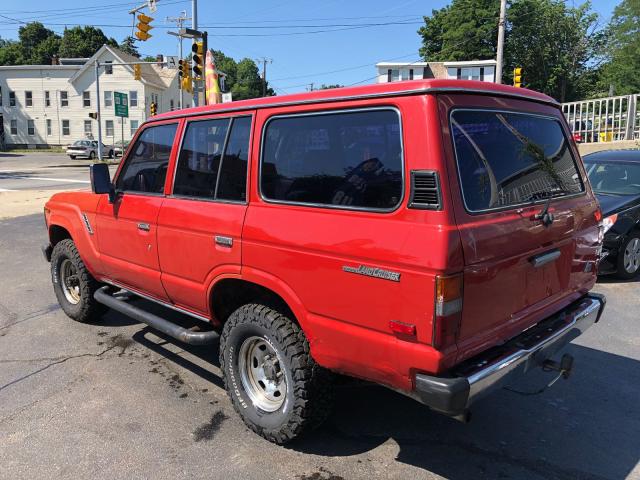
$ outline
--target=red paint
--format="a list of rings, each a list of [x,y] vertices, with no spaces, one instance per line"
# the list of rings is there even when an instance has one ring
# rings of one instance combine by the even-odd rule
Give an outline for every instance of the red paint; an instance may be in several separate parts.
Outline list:
[[[158,115],[140,129],[166,122],[179,122],[163,196],[122,194],[114,204],[91,193],[58,193],[47,203],[49,228],[59,226],[69,230],[91,272],[99,279],[115,281],[143,293],[212,319],[211,296],[219,280],[232,278],[258,284],[273,291],[287,303],[308,338],[314,358],[321,366],[410,391],[415,372],[441,373],[458,362],[511,337],[557,311],[590,289],[595,281],[595,268],[585,271],[586,263],[596,261],[598,238],[597,206],[581,165],[579,170],[587,186],[585,194],[552,202],[550,210],[557,219],[548,229],[531,220],[540,206],[475,215],[468,214],[463,205],[448,126],[448,112],[457,106],[510,109],[554,116],[561,120],[568,138],[571,134],[558,107],[545,104],[549,97],[527,90],[477,82],[432,80],[394,83],[236,102]],[[405,168],[404,200],[399,208],[387,214],[269,203],[261,199],[258,189],[260,141],[264,124],[273,115],[369,107],[391,106],[401,112]],[[253,120],[246,203],[226,203],[179,198],[172,196],[173,175],[184,124],[203,112],[212,117],[252,114]],[[441,178],[442,211],[407,209],[410,170],[436,170]],[[462,311],[436,316],[436,277],[446,278],[462,274],[463,284],[442,291],[449,301],[462,294]],[[397,282],[344,272],[342,266],[368,265],[400,273],[401,281]],[[439,92],[399,96],[393,93],[430,87],[484,89],[488,95]],[[535,269],[527,259],[552,247],[561,250],[561,260]],[[96,232],[88,235],[80,214],[87,214]],[[215,243],[216,234],[233,240],[229,247]],[[524,95],[529,100],[504,97],[500,93]],[[150,224],[148,233],[136,228],[139,222]],[[223,113],[229,107],[246,109],[239,113]]]

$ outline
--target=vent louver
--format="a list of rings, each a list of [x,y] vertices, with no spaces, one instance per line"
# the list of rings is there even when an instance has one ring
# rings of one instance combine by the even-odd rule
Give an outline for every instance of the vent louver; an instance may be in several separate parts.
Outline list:
[[[409,208],[420,209],[427,209],[438,210],[441,208],[440,191],[440,185],[437,172],[424,170],[422,171],[411,171],[411,192],[409,204]]]

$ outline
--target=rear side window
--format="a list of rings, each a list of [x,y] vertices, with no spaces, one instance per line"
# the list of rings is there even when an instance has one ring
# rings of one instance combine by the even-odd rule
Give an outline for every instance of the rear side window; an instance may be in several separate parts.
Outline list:
[[[583,192],[584,188],[579,172],[560,124],[557,120],[528,114],[512,113],[496,111],[458,110],[451,114],[451,127],[461,185],[467,211],[476,212],[519,205],[551,197],[571,195]]]
[[[235,117],[190,122],[187,127],[177,165],[173,191],[175,195],[213,200],[245,201],[249,143],[251,124],[251,117]]]
[[[167,169],[177,127],[176,123],[149,127],[144,130],[137,139],[127,158],[124,166],[116,181],[116,189],[123,191],[153,193],[163,193]]]
[[[401,202],[403,189],[403,166],[400,120],[398,112],[391,109],[368,110],[284,117],[276,117],[268,122],[264,133],[260,183],[264,199],[294,203],[378,210],[394,209]]]

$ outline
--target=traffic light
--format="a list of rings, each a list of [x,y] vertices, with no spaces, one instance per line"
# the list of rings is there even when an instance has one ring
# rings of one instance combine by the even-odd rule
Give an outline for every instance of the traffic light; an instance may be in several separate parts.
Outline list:
[[[513,86],[521,88],[522,86],[522,68],[520,67],[516,67],[513,71]]]
[[[155,102],[152,102],[150,105],[150,114],[151,116],[155,116],[157,113],[157,106]]]
[[[204,42],[201,41],[193,43],[192,48],[193,56],[192,54],[194,64],[193,67],[193,71],[196,77],[202,76],[204,69],[204,48],[203,43]]]
[[[140,13],[137,17],[139,22],[136,26],[138,30],[134,34],[136,38],[142,41],[146,41],[153,36],[148,33],[154,27],[150,25],[150,22],[154,20],[154,18],[148,16]]]
[[[180,87],[181,89],[190,93],[192,92],[192,83],[191,72],[189,66],[189,61],[180,59],[178,63],[179,63],[179,67]]]
[[[139,64],[137,64],[133,66],[134,68],[134,80],[141,80],[141,65]]]

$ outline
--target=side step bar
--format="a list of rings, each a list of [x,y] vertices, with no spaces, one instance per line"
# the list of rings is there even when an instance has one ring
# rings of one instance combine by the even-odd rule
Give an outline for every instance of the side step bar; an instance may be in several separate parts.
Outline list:
[[[123,300],[116,298],[108,293],[111,287],[106,286],[97,290],[94,295],[95,300],[102,304],[127,316],[144,323],[176,339],[188,344],[195,345],[206,345],[215,342],[219,335],[216,331],[196,332],[186,329],[158,316],[134,306]]]

